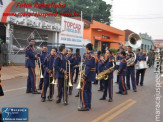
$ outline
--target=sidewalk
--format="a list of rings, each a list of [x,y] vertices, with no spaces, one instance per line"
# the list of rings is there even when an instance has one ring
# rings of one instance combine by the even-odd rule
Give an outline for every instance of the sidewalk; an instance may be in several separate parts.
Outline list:
[[[3,80],[7,80],[20,77],[27,77],[28,73],[28,69],[26,68],[24,67],[26,66],[8,66],[6,67],[2,67],[1,78]],[[38,67],[36,67],[35,70],[38,76],[39,72]]]

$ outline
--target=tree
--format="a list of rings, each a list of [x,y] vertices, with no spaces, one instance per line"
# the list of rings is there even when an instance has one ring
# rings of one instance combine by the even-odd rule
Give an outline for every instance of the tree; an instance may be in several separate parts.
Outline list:
[[[112,6],[109,4],[105,4],[107,3],[101,0],[15,0],[15,1],[24,3],[24,2],[33,4],[33,3],[37,2],[40,3],[44,2],[46,4],[54,2],[56,4],[58,4],[60,1],[62,4],[66,4],[66,7],[64,8],[52,8],[48,7],[44,8],[44,7],[39,9],[43,9],[47,11],[55,13],[57,10],[60,13],[73,13],[75,11],[79,13],[80,16],[81,14],[81,10],[83,13],[83,18],[89,21],[95,20],[106,24],[109,25],[110,25],[110,18],[109,18],[111,14],[110,11]]]

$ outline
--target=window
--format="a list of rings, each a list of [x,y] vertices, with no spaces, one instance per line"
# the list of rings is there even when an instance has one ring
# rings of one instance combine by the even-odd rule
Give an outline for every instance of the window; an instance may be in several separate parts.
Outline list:
[[[102,38],[109,39],[110,39],[110,37],[102,35]]]

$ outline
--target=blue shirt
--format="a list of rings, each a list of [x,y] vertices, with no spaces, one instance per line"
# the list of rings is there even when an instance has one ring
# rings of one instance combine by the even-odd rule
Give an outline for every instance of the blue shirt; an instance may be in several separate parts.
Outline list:
[[[96,60],[95,56],[93,52],[89,52],[88,56],[86,56],[85,65],[86,65],[85,68],[85,72],[83,76],[83,77],[86,81],[90,82],[94,81],[95,83],[96,79]]]
[[[25,52],[25,65],[28,69],[28,67],[32,67],[35,68],[35,60],[36,60],[33,46],[30,45],[26,47]]]
[[[46,56],[50,54],[48,52],[44,52],[42,51],[38,53],[37,56],[40,57],[41,63],[43,64]]]
[[[55,77],[56,75],[56,78],[64,78],[64,73],[66,70],[66,60],[65,56],[61,53],[57,53],[55,59],[54,65],[56,73]]]
[[[113,67],[113,62],[115,66],[115,60],[113,56],[112,56],[104,62],[104,71],[112,67]],[[113,72],[112,72],[107,75],[111,78],[113,78]],[[114,68],[115,68],[115,67],[114,66]],[[114,70],[114,69],[113,68],[113,70]]]
[[[125,57],[121,59],[120,65],[118,70],[118,74],[121,75],[125,76],[126,75],[127,67],[127,62]]]
[[[72,54],[71,56],[66,55],[66,60],[69,61],[70,61],[70,71],[73,72],[74,72],[74,67],[76,63],[75,64],[75,60]],[[67,72],[69,72],[69,64],[67,64]]]
[[[47,75],[49,71],[53,71],[54,60],[55,56],[53,56],[50,54],[46,56],[44,61],[43,66],[45,73],[44,71],[44,76],[46,76]]]

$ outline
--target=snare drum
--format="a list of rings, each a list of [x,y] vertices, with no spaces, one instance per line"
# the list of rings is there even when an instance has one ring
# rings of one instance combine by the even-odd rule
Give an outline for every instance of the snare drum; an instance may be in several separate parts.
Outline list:
[[[148,68],[147,62],[145,61],[140,61],[139,64],[139,69],[144,69]]]

